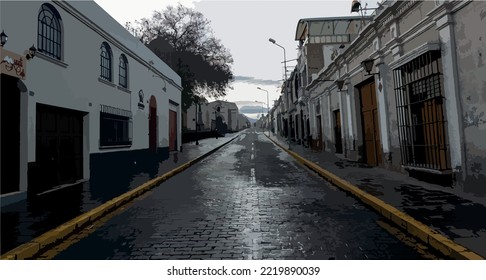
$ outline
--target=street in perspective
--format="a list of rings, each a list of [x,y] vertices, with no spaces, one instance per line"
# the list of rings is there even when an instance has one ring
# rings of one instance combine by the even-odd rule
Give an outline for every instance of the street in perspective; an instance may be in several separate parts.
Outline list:
[[[57,255],[56,259],[325,259],[421,259],[427,257],[437,258],[424,250],[418,243],[409,248],[380,226],[381,216],[363,206],[359,201],[333,186],[294,160],[260,132],[252,129],[239,134],[235,140],[204,160],[165,182],[128,206],[126,210],[95,230],[88,236]]]
[[[0,31],[1,84],[0,105],[0,254],[2,260],[321,260],[413,260],[484,260],[486,256],[486,67],[484,56],[486,49],[486,1],[335,1],[141,1],[139,7],[121,7],[113,1],[1,1]]]

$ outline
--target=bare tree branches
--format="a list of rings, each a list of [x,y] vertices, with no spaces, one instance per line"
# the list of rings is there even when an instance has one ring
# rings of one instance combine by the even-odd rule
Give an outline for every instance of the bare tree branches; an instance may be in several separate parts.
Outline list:
[[[209,21],[199,12],[179,4],[175,7],[171,6],[162,11],[155,11],[150,19],[143,18],[133,24],[128,22],[125,28],[145,44],[158,56],[180,75],[182,79],[183,90],[182,94],[183,106],[185,110],[196,100],[198,94],[213,97],[226,96],[226,90],[233,79],[231,67],[233,59],[228,49],[224,47],[220,40],[215,37]]]

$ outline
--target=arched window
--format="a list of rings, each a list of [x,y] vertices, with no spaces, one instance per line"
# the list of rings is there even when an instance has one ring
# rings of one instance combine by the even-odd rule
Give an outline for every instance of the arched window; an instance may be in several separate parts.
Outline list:
[[[100,77],[106,80],[111,81],[112,81],[112,54],[110,46],[105,42],[104,41],[101,45],[100,60],[100,71],[101,69]]]
[[[52,5],[48,4],[43,4],[38,15],[38,36],[37,49],[38,51],[56,59],[61,60],[62,38],[62,30],[61,19],[60,15],[56,9]]]
[[[121,87],[128,88],[128,62],[126,56],[123,54],[121,54],[119,58],[119,84]]]

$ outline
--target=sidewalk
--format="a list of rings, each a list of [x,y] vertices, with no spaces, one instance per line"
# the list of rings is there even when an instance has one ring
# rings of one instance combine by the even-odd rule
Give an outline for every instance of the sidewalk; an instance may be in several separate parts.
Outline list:
[[[291,151],[312,162],[326,170],[349,182],[364,191],[405,213],[459,244],[486,258],[486,208],[486,197],[476,197],[450,188],[423,182],[401,173],[392,171],[377,167],[371,167],[344,159],[339,158],[333,154],[326,152],[317,152],[291,142]],[[288,149],[288,142],[279,136],[272,134],[270,138]]]
[[[171,152],[168,159],[158,162],[157,166],[150,167],[156,172],[135,172],[131,174],[121,174],[116,178],[99,178],[103,182],[97,182],[93,178],[86,182],[66,188],[53,191],[40,196],[30,197],[24,201],[1,207],[1,217],[0,254],[3,254],[18,246],[26,243],[48,231],[88,211],[93,209],[114,198],[143,184],[153,178],[164,174],[195,159],[212,151],[236,137],[240,133],[232,133],[222,137],[199,140],[199,146],[192,142],[183,144],[183,152]]]

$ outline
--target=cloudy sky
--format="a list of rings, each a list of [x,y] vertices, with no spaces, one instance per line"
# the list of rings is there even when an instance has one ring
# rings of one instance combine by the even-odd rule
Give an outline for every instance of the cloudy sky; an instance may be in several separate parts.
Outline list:
[[[229,49],[234,59],[233,70],[235,80],[225,99],[232,102],[241,101],[252,101],[267,102],[267,95],[265,91],[258,90],[257,86],[269,91],[270,107],[280,94],[279,88],[283,75],[283,50],[269,42],[268,38],[273,38],[286,49],[286,60],[296,59],[298,42],[294,40],[297,22],[302,18],[345,16],[358,15],[350,13],[351,0],[278,1],[272,0],[265,1],[205,0],[196,1],[188,0],[134,0],[135,5],[122,5],[119,0],[94,0],[116,20],[124,26],[126,22],[131,22],[146,17],[151,17],[153,10],[162,10],[168,5],[175,5],[179,2],[200,12],[209,20],[217,38],[221,39],[223,45]],[[288,62],[288,66],[294,66],[296,61]],[[370,6],[377,5],[372,1],[368,1]],[[363,5],[367,1],[362,1]]]

